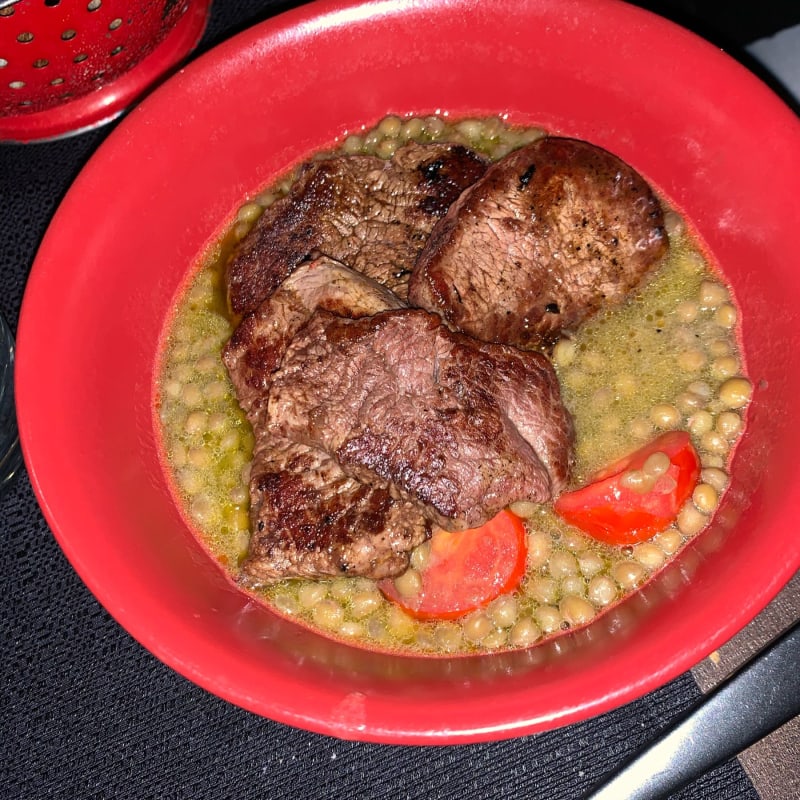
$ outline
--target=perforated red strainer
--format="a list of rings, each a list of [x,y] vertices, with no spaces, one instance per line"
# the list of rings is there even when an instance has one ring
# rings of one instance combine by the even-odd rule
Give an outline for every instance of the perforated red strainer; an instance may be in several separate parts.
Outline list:
[[[0,0],[0,140],[29,141],[60,136],[100,124],[119,114],[149,86],[191,51],[203,33],[211,0]]]

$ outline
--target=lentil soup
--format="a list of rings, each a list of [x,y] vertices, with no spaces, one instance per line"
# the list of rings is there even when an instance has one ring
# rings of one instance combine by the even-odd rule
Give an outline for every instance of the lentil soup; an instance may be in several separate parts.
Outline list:
[[[420,654],[469,653],[528,647],[586,624],[636,590],[708,524],[727,486],[730,456],[742,432],[751,386],[746,378],[737,339],[737,308],[726,285],[705,259],[680,216],[667,209],[665,220],[671,246],[668,256],[623,306],[601,313],[555,344],[552,355],[564,399],[576,425],[576,460],[573,484],[580,485],[599,469],[667,430],[687,430],[701,459],[700,481],[673,524],[646,541],[624,547],[602,544],[562,521],[547,504],[517,503],[511,509],[526,521],[528,570],[519,588],[459,620],[418,621],[383,597],[374,581],[360,577],[319,580],[286,579],[254,594],[280,614],[335,638],[371,649]],[[221,362],[221,350],[236,325],[226,306],[223,275],[227,257],[268,205],[290,190],[291,174],[241,206],[233,223],[192,275],[165,330],[157,401],[166,466],[183,508],[202,544],[233,578],[249,541],[248,480],[254,438]],[[495,159],[545,134],[536,128],[517,129],[496,118],[452,122],[439,117],[401,119],[391,115],[373,129],[344,138],[338,151],[390,157],[406,141],[459,141]],[[426,543],[413,550],[409,572],[395,581],[399,591],[415,586],[415,572],[424,568],[430,545]]]

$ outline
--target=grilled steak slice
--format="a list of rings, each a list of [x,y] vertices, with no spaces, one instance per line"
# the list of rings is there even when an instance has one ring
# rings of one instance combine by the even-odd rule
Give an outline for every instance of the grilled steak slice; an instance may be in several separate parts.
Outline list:
[[[335,460],[322,451],[263,434],[258,437],[251,473],[251,535],[248,554],[241,567],[240,581],[251,587],[288,577],[362,576],[377,579],[401,574],[408,566],[410,551],[429,536],[429,527],[418,509],[408,502],[394,499],[386,486],[367,485],[345,475]]]
[[[267,397],[271,376],[278,367],[291,338],[308,320],[317,307],[343,316],[356,317],[370,315],[386,309],[401,308],[405,305],[390,291],[376,282],[336,261],[322,257],[299,266],[281,285],[274,294],[244,318],[223,350],[223,359],[235,388],[240,405],[253,423]]]
[[[407,567],[410,550],[426,538],[430,529],[418,509],[390,496],[387,485],[364,484],[344,474],[336,461],[322,451],[290,442],[270,434],[262,413],[272,379],[294,334],[307,322],[317,307],[353,318],[404,305],[392,292],[369,278],[325,257],[301,265],[284,281],[276,292],[242,320],[222,353],[241,405],[253,425],[256,441],[250,484],[250,541],[248,555],[242,566],[242,580],[252,586],[285,577],[321,577],[337,575],[360,575],[377,579],[402,573]]]
[[[489,168],[484,177],[458,199],[435,228],[418,258],[409,286],[409,304],[438,312],[455,327],[478,338],[526,347],[554,341],[563,329],[573,328],[602,306],[622,300],[667,248],[661,206],[645,181],[630,167],[609,153],[584,142],[561,138],[543,138],[512,153]]]
[[[434,225],[465,188],[484,174],[488,162],[463,146],[448,144],[411,144],[399,149],[390,161],[367,155],[341,156],[305,163],[289,194],[268,208],[236,249],[227,267],[228,296],[232,311],[241,314],[254,310],[300,264],[315,252],[325,254],[377,280],[405,299],[408,279],[416,257]]]
[[[321,310],[294,337],[273,380],[267,409],[273,434],[323,450],[335,457],[346,473],[362,481],[381,485],[390,482],[398,497],[416,500],[433,523],[455,530],[478,526],[515,500],[545,501],[565,486],[574,435],[571,421],[561,402],[557,380],[549,361],[542,354],[477,341],[447,329],[439,316],[420,310],[400,310],[349,321]]]

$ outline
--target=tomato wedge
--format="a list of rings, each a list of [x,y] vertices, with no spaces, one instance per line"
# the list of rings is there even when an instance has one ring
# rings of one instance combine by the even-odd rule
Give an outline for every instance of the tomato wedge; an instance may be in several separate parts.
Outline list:
[[[687,432],[673,431],[660,436],[647,445],[605,469],[586,486],[561,495],[555,503],[555,510],[564,520],[597,539],[613,544],[632,544],[649,538],[665,528],[676,518],[680,509],[693,492],[700,472],[700,461]],[[654,471],[666,470],[636,487],[635,482],[641,475],[646,462],[658,464],[659,459],[663,465]],[[659,456],[649,461],[650,457],[660,453],[667,455],[669,463]]]
[[[484,606],[497,597],[516,588],[524,575],[526,566],[526,540],[524,524],[520,518],[508,511],[503,511],[480,527],[458,532],[435,529],[429,542],[430,548],[426,566],[420,571],[421,589],[409,597],[399,592],[393,579],[380,581],[379,586],[386,597],[403,608],[408,614],[419,619],[450,619],[460,617],[477,608]]]

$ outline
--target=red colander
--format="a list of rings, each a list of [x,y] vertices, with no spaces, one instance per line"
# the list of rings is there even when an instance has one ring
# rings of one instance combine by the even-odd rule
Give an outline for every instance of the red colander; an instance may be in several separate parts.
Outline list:
[[[56,137],[102,124],[122,112],[150,85],[188,54],[197,43],[205,27],[211,0],[0,0],[0,140],[29,141]]]

